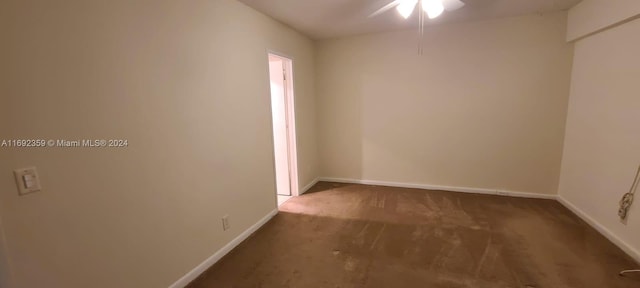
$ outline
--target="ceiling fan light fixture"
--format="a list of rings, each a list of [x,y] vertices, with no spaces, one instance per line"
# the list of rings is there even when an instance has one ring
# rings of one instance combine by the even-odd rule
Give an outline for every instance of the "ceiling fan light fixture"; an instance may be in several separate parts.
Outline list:
[[[426,12],[428,17],[431,19],[433,19],[439,16],[443,13],[444,9],[444,7],[441,1],[442,0],[422,0],[421,3],[422,5],[422,9]]]
[[[396,8],[400,15],[406,19],[411,15],[418,1],[419,0],[402,0],[398,6]]]
[[[465,3],[459,0],[441,0],[445,10],[448,11],[453,11],[461,8],[466,5],[465,4]]]

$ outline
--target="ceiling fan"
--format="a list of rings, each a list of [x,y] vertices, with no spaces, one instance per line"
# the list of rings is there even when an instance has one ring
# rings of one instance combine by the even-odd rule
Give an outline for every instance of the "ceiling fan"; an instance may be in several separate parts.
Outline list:
[[[420,4],[422,11],[419,12],[418,16],[420,41],[418,47],[418,54],[421,55],[423,54],[422,40],[424,36],[425,14],[430,19],[438,17],[445,11],[453,11],[462,8],[466,4],[460,0],[394,0],[368,16],[369,18],[374,17],[387,11],[395,7],[399,14],[406,19],[410,17],[418,4]]]
[[[430,19],[438,17],[445,11],[453,11],[461,8],[466,4],[459,0],[394,0],[368,16],[373,17],[383,13],[395,7],[400,15],[406,19],[411,16],[417,5],[419,4]]]

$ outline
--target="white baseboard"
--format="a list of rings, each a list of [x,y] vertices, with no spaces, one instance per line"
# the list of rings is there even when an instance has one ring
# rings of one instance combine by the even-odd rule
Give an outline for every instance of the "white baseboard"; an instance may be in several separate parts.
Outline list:
[[[246,230],[208,258],[170,286],[168,288],[181,288],[185,287],[203,273],[214,264],[220,260],[224,256],[250,236],[252,234],[265,224],[279,212],[276,208],[256,223]]]
[[[613,243],[621,249],[627,254],[631,257],[637,262],[640,263],[640,251],[639,251],[621,239],[603,225],[594,219],[572,203],[565,198],[558,194],[557,200],[564,206],[586,222]]]
[[[438,190],[456,192],[480,194],[484,194],[505,196],[526,198],[547,199],[556,199],[556,195],[542,194],[537,193],[490,189],[462,187],[445,186],[409,183],[393,182],[370,180],[365,180],[341,178],[321,177],[320,176],[319,181],[346,183],[383,186],[393,187],[410,188],[433,190]]]
[[[313,180],[301,189],[299,194],[301,195],[305,193],[312,187],[320,181],[320,178],[316,178]]]

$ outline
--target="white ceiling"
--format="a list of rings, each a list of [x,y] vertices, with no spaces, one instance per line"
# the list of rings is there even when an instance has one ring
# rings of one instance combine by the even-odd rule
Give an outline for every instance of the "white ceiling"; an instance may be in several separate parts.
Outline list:
[[[393,9],[381,15],[371,18],[367,16],[393,0],[239,0],[249,6],[290,26],[314,39],[321,39],[395,30],[417,28],[417,13],[414,12],[411,18],[405,20]],[[467,5],[459,10],[448,12],[433,20],[427,20],[427,26],[441,23],[473,21],[537,13],[566,10],[582,0],[463,0]]]

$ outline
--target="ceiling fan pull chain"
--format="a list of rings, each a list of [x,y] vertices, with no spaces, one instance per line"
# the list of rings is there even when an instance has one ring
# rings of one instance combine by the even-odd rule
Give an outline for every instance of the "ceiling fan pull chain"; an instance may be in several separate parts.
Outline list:
[[[421,56],[423,55],[423,43],[422,43],[424,32],[424,14],[422,10],[418,10],[419,15],[418,19],[419,23],[419,28],[418,51],[418,55]],[[417,4],[420,5],[421,5],[421,1]]]
[[[419,11],[420,15],[420,21],[419,25],[420,25],[419,31],[420,29],[419,44],[419,55],[423,56],[423,43],[422,41],[423,37],[423,33],[424,25],[423,27],[424,21],[424,13],[421,11]]]
[[[419,28],[418,31],[418,40],[420,37],[420,32],[421,34],[420,25],[421,14],[419,12],[418,19]],[[419,40],[418,41],[417,45],[418,55],[421,55],[421,44]]]

